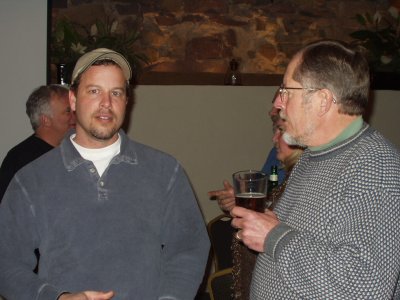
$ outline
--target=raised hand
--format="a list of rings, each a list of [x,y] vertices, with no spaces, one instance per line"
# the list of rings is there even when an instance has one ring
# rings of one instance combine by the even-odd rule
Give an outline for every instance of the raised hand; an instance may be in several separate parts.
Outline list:
[[[232,185],[226,180],[224,180],[223,184],[225,189],[213,191],[209,191],[208,194],[210,198],[215,198],[218,202],[218,204],[222,210],[226,212],[230,212],[235,205],[235,200],[234,191]]]

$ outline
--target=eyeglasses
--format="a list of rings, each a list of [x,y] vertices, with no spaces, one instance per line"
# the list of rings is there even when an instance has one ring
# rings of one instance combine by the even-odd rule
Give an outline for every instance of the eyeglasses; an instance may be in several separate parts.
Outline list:
[[[285,87],[282,83],[281,85],[278,91],[280,91],[279,92],[281,99],[282,102],[286,102],[288,99],[288,90],[292,89],[295,90],[299,90],[316,91],[321,90],[320,88],[316,88],[300,87]]]

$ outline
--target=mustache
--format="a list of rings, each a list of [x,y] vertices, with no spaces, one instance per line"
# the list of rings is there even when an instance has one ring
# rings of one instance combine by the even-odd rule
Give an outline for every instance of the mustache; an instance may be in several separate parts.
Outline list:
[[[94,115],[98,116],[103,115],[109,115],[113,117],[115,117],[115,114],[113,110],[109,108],[102,108],[98,109],[95,113],[94,111]]]
[[[280,110],[279,112],[279,116],[281,120],[286,121],[286,115],[283,110]]]

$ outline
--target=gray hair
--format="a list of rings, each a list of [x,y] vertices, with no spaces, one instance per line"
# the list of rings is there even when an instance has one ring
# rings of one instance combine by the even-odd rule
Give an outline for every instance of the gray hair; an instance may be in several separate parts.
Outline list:
[[[31,126],[35,132],[40,125],[40,116],[43,115],[50,117],[53,117],[52,112],[50,102],[52,95],[64,96],[68,95],[68,88],[61,85],[52,84],[45,86],[41,86],[35,89],[30,95],[26,103],[26,112],[30,120]]]
[[[301,83],[302,85],[314,88],[326,88],[332,91],[337,98],[340,113],[351,115],[361,115],[365,110],[368,102],[369,92],[370,76],[368,62],[361,49],[354,48],[342,42],[329,40],[313,42],[298,53],[301,55],[301,60],[294,72],[293,79]]]

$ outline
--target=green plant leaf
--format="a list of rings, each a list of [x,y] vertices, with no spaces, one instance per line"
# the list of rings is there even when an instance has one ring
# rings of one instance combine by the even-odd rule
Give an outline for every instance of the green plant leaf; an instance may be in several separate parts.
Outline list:
[[[97,34],[91,34],[90,29],[81,24],[72,22],[65,18],[57,21],[53,28],[50,47],[51,51],[51,61],[54,63],[75,63],[81,54],[76,52],[77,50],[86,49],[86,52],[98,48],[108,48],[118,52],[125,56],[130,63],[132,68],[139,72],[142,68],[142,63],[148,64],[149,60],[144,54],[138,53],[134,50],[134,46],[140,37],[140,32],[136,30],[131,30],[127,32],[117,33],[115,20],[107,17],[103,20],[96,19],[95,23],[97,30]]]
[[[366,26],[366,20],[364,16],[360,14],[356,14],[356,19],[358,23],[364,26]]]

